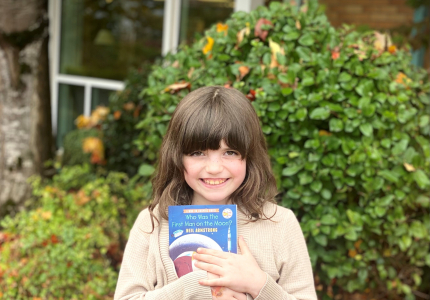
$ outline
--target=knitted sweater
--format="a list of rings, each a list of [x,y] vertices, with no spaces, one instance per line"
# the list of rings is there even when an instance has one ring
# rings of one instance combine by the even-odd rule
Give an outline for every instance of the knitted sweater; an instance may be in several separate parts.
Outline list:
[[[310,261],[305,241],[299,223],[291,210],[269,203],[264,208],[266,216],[271,217],[276,209],[276,215],[271,220],[259,220],[255,222],[246,222],[246,216],[238,211],[238,234],[243,236],[250,250],[260,267],[267,275],[265,284],[255,300],[317,300]],[[152,229],[149,211],[145,209],[139,215],[130,233],[119,275],[114,300],[139,299],[150,300],[154,299],[173,300],[187,299],[192,300],[212,300],[210,287],[199,285],[198,281],[207,277],[207,271],[195,271],[178,278],[173,262],[169,256],[169,235],[168,222],[159,216],[157,211],[153,211],[161,222],[150,235]],[[252,300],[251,296],[247,294],[247,299]]]

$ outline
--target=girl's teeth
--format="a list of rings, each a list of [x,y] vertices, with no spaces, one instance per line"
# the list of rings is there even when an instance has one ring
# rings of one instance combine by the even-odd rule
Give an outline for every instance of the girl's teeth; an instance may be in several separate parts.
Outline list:
[[[215,180],[204,180],[205,183],[212,185],[217,185],[225,182],[227,180],[219,180],[213,181]]]

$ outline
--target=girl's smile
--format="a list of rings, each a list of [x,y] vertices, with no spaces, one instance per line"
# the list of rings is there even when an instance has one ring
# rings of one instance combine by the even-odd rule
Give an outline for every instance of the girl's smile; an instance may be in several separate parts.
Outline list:
[[[196,151],[183,156],[183,162],[185,169],[184,175],[186,183],[194,190],[192,201],[192,205],[223,204],[227,204],[230,195],[240,187],[246,175],[246,160],[241,157],[240,152],[230,149],[222,139],[219,149],[215,150]]]

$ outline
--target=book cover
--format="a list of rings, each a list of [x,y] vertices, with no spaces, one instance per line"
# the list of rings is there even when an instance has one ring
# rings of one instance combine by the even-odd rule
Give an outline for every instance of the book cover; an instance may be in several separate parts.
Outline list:
[[[220,250],[227,252],[237,253],[237,209],[236,205],[189,205],[185,206],[170,206],[168,211],[169,221],[169,253],[171,258],[174,263],[177,275],[179,277],[199,269],[193,265],[193,254],[200,247]]]

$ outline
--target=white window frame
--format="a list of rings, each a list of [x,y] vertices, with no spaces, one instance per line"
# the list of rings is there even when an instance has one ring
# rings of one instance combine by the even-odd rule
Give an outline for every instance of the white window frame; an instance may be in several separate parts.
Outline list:
[[[50,66],[51,106],[52,128],[54,136],[57,132],[58,116],[58,90],[59,84],[69,84],[84,87],[84,116],[90,116],[91,112],[91,94],[92,88],[99,88],[116,91],[124,89],[125,85],[123,81],[119,81],[99,78],[62,74],[59,67],[61,40],[60,36],[61,32],[61,10],[62,0],[49,0],[49,16],[51,25],[49,29],[51,38],[49,48]],[[166,55],[169,51],[175,53],[179,40],[180,26],[181,0],[165,0],[163,24],[162,51],[162,55]],[[258,6],[264,4],[264,0],[235,0],[235,6],[234,11],[242,11],[249,12]]]

